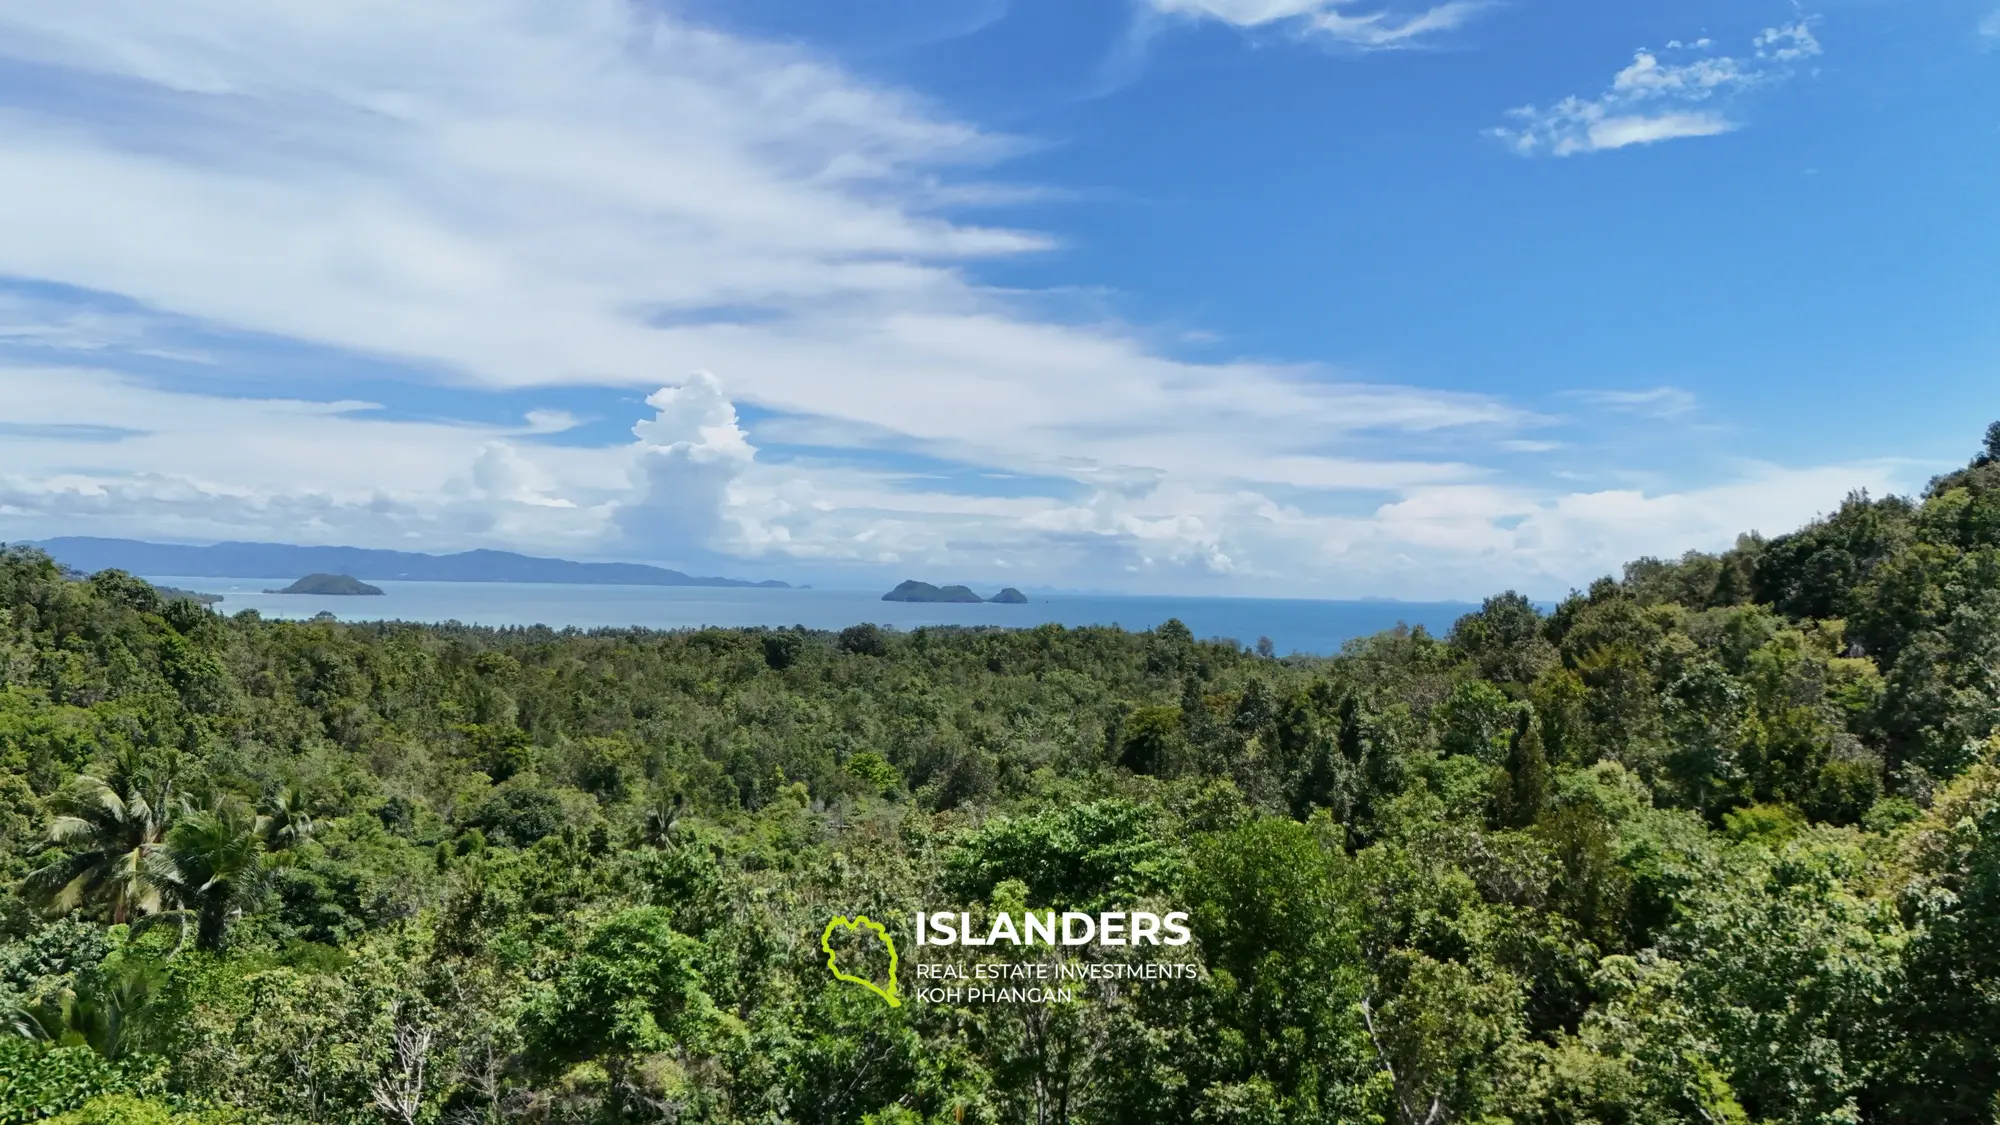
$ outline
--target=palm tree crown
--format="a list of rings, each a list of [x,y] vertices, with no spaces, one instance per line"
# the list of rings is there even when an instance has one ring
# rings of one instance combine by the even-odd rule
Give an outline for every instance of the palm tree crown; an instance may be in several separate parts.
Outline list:
[[[197,949],[219,949],[228,924],[241,910],[263,871],[263,841],[258,831],[259,821],[239,799],[224,799],[182,817],[170,830],[166,839],[169,866],[165,871],[167,897],[195,915]]]
[[[164,843],[179,804],[170,782],[156,781],[142,772],[119,769],[106,778],[84,775],[76,777],[51,801],[55,815],[49,829],[50,857],[28,877],[27,889],[57,914],[67,913],[95,900],[107,900],[112,922],[119,923],[157,912],[165,905],[165,892],[175,876]]]

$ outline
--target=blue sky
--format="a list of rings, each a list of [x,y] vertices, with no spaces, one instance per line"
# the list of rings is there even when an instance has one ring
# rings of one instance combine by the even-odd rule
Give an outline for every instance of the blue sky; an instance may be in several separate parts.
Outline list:
[[[23,3],[0,3],[0,540],[92,533],[193,541],[244,538],[444,550],[489,546],[862,587],[901,577],[1190,593],[1474,597],[1510,586],[1552,597],[1637,555],[1726,546],[1740,529],[1787,530],[1858,488],[1906,491],[1967,455],[1992,416],[2000,345],[2000,6],[1993,0],[1589,4],[1565,0],[1399,5],[1360,0],[420,0]]]

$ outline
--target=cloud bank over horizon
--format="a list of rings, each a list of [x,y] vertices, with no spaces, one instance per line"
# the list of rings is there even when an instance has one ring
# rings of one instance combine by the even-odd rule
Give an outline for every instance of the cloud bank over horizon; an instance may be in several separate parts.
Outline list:
[[[1006,182],[1000,170],[1035,142],[993,131],[794,46],[761,41],[620,0],[362,0],[333,7],[288,0],[107,1],[91,5],[25,4],[0,14],[0,60],[61,81],[62,96],[0,105],[0,450],[0,540],[89,533],[198,541],[237,537],[442,551],[482,546],[665,563],[720,559],[761,574],[875,573],[1178,592],[1472,597],[1507,587],[1554,594],[1641,555],[1726,546],[1740,530],[1785,531],[1856,488],[1907,489],[1921,473],[1879,460],[1791,466],[1728,458],[1673,476],[1634,463],[1580,475],[1564,455],[1617,447],[1620,426],[1713,424],[1689,392],[1648,382],[1534,397],[1430,386],[1316,359],[1192,358],[1157,331],[1103,315],[1098,305],[984,281],[988,265],[1062,253],[1057,233],[971,217],[1042,186]],[[1157,9],[1245,26],[1298,21],[1361,41],[1458,26],[1471,7],[1451,4],[1397,16],[1307,0],[1151,0]],[[1753,79],[1643,56],[1618,81],[1664,107]],[[1580,109],[1517,128],[1536,152],[1644,141]],[[1803,26],[1755,47],[1775,68],[1812,41]]]

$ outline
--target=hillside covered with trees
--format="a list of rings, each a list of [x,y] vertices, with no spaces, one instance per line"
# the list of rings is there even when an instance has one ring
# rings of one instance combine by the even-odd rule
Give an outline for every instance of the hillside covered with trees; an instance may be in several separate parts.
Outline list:
[[[0,1125],[168,1125],[272,1122],[1118,1123],[1992,1123],[2000,1094],[2000,424],[1980,457],[1912,499],[1856,496],[1804,530],[1711,555],[1639,560],[1543,614],[1523,596],[1494,596],[1442,638],[1404,630],[1354,642],[1339,657],[1274,659],[1169,624],[1147,634],[1108,629],[591,632],[269,621],[173,599],[116,570],[81,580],[30,548],[0,551],[0,1111]],[[818,944],[828,917],[862,911],[902,928],[918,907],[1097,909],[1108,902],[1187,910],[1202,975],[1169,985],[1109,985],[1058,1005],[885,1003],[829,977]]]

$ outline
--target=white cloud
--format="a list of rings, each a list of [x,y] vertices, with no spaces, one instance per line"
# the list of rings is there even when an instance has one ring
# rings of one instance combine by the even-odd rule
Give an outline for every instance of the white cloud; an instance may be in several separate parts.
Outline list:
[[[1690,43],[1674,42],[1661,52],[1639,50],[1632,63],[1615,75],[1608,90],[1595,98],[1569,97],[1548,107],[1527,106],[1508,111],[1512,123],[1488,131],[1522,156],[1564,156],[1607,151],[1677,139],[1716,136],[1734,131],[1741,126],[1723,107],[1737,95],[1790,78],[1796,64],[1823,53],[1806,20],[1792,24],[1764,29],[1753,39],[1749,58],[1716,54],[1714,41],[1705,38]]]
[[[617,510],[617,521],[626,541],[644,551],[693,544],[704,548],[725,545],[717,540],[725,514],[734,507],[730,489],[754,460],[755,452],[739,425],[736,411],[712,373],[696,372],[683,386],[661,389],[645,400],[657,413],[632,428],[639,440],[632,499]]]
[[[979,177],[1016,145],[798,52],[699,29],[619,0],[101,1],[9,6],[0,17],[0,55],[66,71],[62,91],[0,108],[0,274],[124,297],[91,314],[62,298],[0,297],[0,344],[42,356],[41,366],[0,363],[0,538],[84,532],[191,539],[260,538],[446,550],[489,544],[550,554],[677,561],[705,551],[732,555],[734,573],[794,575],[811,566],[920,568],[959,581],[992,571],[1059,584],[1337,594],[1478,594],[1507,584],[1544,591],[1586,579],[1635,552],[1722,544],[1751,517],[1795,522],[1889,471],[1748,469],[1737,487],[1647,494],[1520,485],[1483,466],[1495,450],[1545,450],[1546,417],[1505,398],[1367,381],[1321,365],[1180,361],[1136,328],[1045,313],[1057,298],[982,287],[970,263],[1050,246],[1046,235],[958,221],[939,202],[1014,190]],[[575,384],[654,391],[629,440],[593,447],[537,439],[578,428],[567,412],[539,408],[512,425],[421,420],[362,401],[314,401],[277,361],[259,360],[253,398],[172,389],[115,369],[121,355],[157,346],[163,316],[218,332],[336,347],[448,381],[463,393]],[[1244,26],[1320,27],[1374,19],[1377,35],[1445,26],[1463,6],[1391,19],[1326,4],[1224,5],[1206,12]],[[934,483],[894,463],[914,455],[1053,484],[1005,497]],[[820,445],[836,463],[804,466],[759,454],[779,443]],[[1697,88],[1706,77],[1640,69],[1627,86]]]
[[[1304,35],[1324,37],[1357,47],[1374,49],[1410,46],[1420,39],[1458,29],[1489,4],[1488,0],[1455,0],[1412,11],[1385,9],[1354,12],[1354,0],[1143,0],[1152,10],[1168,15],[1200,19],[1212,19],[1243,28],[1279,26]]]
[[[1758,59],[1771,59],[1781,62],[1793,62],[1818,56],[1823,53],[1822,48],[1807,22],[1801,21],[1790,25],[1764,29],[1753,42]]]
[[[544,409],[536,409],[526,413],[524,420],[527,431],[533,434],[550,434],[566,432],[574,429],[582,424],[582,420],[565,411]]]
[[[1797,470],[1750,463],[1719,484],[1680,490],[1510,484],[1471,464],[1427,460],[1256,462],[1191,473],[1090,481],[1074,495],[979,496],[913,485],[909,473],[833,466],[806,471],[762,461],[719,380],[697,376],[653,394],[628,443],[592,449],[518,442],[506,427],[389,419],[366,403],[236,399],[162,391],[126,377],[80,369],[0,369],[0,399],[41,437],[3,437],[9,457],[0,473],[0,539],[67,533],[139,534],[195,540],[252,537],[444,550],[496,545],[542,553],[684,562],[707,546],[737,559],[724,569],[749,576],[816,574],[823,568],[885,567],[975,579],[985,576],[1159,590],[1208,590],[1329,595],[1474,596],[1510,586],[1552,595],[1639,556],[1727,546],[1742,529],[1786,530],[1832,506],[1854,486],[1887,493],[1918,482],[1911,467],[1873,462]],[[1388,493],[1389,499],[1321,512],[1246,478],[1258,472],[1310,484],[1287,486],[1295,498]],[[1601,399],[1606,406],[1648,410],[1675,400],[1655,392],[1623,392]],[[125,433],[119,440],[73,441],[60,427],[84,420]]]
[[[1218,455],[1310,455],[1355,430],[1519,422],[1520,414],[1488,400],[1401,388],[1351,390],[1312,368],[1175,362],[1120,325],[1048,323],[1012,295],[974,285],[960,269],[965,260],[1046,247],[1044,235],[961,224],[928,209],[942,176],[1008,152],[1011,144],[800,54],[691,27],[614,0],[317,4],[296,0],[199,0],[182,6],[111,0],[103,4],[44,6],[0,16],[0,51],[135,87],[156,103],[144,130],[76,125],[77,108],[18,107],[0,117],[0,165],[10,205],[0,211],[0,272],[115,293],[197,321],[411,360],[497,387],[568,382],[658,386],[663,371],[721,371],[739,401],[896,435],[916,447],[1020,471],[1114,458],[1090,436],[1150,430],[1168,463],[1136,466],[1165,473],[1195,469],[1197,447]],[[758,309],[751,324],[714,309]]]
[[[1981,18],[1977,28],[1978,34],[1982,37],[1989,40],[2000,39],[2000,7]]]

